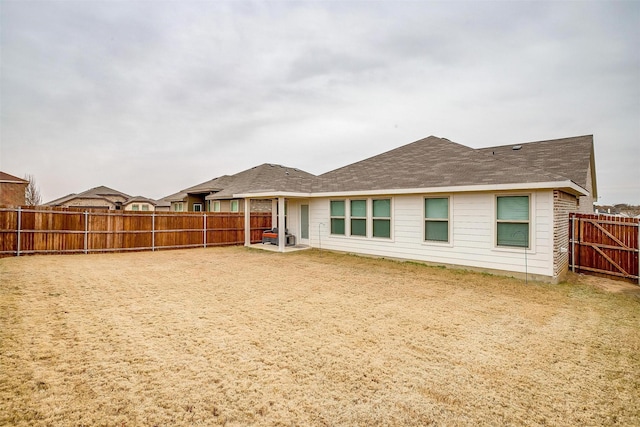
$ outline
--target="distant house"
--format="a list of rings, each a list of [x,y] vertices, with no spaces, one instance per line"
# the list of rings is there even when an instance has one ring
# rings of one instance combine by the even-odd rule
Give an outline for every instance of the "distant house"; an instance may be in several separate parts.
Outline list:
[[[26,204],[25,197],[25,191],[29,183],[29,181],[19,178],[4,172],[0,171],[0,205],[9,206],[21,206]]]
[[[271,180],[258,175],[228,186],[205,198],[212,201],[224,198],[235,200],[272,199],[278,206],[276,224],[294,234],[300,244],[339,251],[479,269],[486,271],[522,273],[544,280],[557,281],[566,273],[568,266],[568,216],[570,212],[591,212],[597,196],[593,136],[577,137],[475,149],[441,138],[432,136],[318,176],[307,174],[290,180],[291,174]],[[279,248],[284,251],[284,239],[280,239]]]
[[[44,204],[48,206],[67,207],[93,209],[115,210],[148,211],[154,211],[156,204],[155,200],[139,196],[133,197],[127,194],[105,186],[99,186],[80,193],[73,193],[68,195],[51,201]]]
[[[140,196],[136,196],[128,199],[122,205],[122,209],[126,211],[154,211],[158,203],[154,200],[150,199]]]

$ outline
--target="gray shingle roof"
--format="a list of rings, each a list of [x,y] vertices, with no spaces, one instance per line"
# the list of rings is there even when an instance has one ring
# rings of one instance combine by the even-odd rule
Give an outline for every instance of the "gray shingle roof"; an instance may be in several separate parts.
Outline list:
[[[223,176],[216,183],[222,188],[219,192],[207,197],[207,199],[218,199],[231,198],[234,194],[268,192],[311,192],[312,184],[316,176],[298,169],[274,164],[263,164],[230,176]]]
[[[141,196],[134,196],[124,202],[123,205],[127,205],[133,203],[140,202],[145,203],[149,203],[153,205],[157,205],[159,203],[155,200],[151,199]]]
[[[522,147],[518,150],[511,149],[515,144],[478,149],[474,149],[439,137],[431,136],[318,176],[293,168],[271,164],[265,164],[231,175],[225,175],[197,185],[165,198],[167,200],[183,200],[187,193],[214,193],[207,196],[208,200],[231,198],[237,194],[286,192],[297,193],[312,193],[395,190],[484,185],[523,184],[523,189],[529,183],[563,182],[571,181],[587,190],[587,182],[595,173],[589,174],[589,166],[593,167],[593,137],[590,135],[563,139],[516,144]],[[595,194],[595,180],[593,186]]]
[[[68,195],[51,201],[44,205],[54,206],[59,205],[65,203],[70,200],[77,198],[90,199],[104,199],[104,196],[113,195],[121,196],[128,199],[132,197],[131,196],[108,187],[104,186],[98,186],[77,194],[73,193]]]
[[[318,192],[386,190],[477,185],[489,185],[565,181],[569,178],[563,174],[562,168],[545,169],[536,166],[544,163],[544,159],[540,162],[535,161],[534,167],[514,161],[508,161],[483,150],[478,150],[455,143],[447,139],[431,136],[381,154],[321,175],[313,191]],[[535,150],[525,150],[524,153],[535,153]],[[548,140],[550,148],[553,142]],[[578,185],[585,185],[583,180]]]
[[[553,140],[532,142],[484,148],[477,150],[486,154],[491,155],[502,161],[532,170],[545,171],[565,177],[584,188],[588,188],[588,180],[593,179],[589,173],[589,167],[594,160],[593,145],[593,135],[587,135]],[[596,182],[592,182],[595,193]],[[513,150],[517,146],[521,147],[517,150]]]

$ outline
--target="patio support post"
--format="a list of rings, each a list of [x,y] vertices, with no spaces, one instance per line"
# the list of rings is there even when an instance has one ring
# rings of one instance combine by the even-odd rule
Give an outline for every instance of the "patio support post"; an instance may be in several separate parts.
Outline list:
[[[245,241],[244,246],[251,246],[251,233],[250,210],[250,199],[245,197],[244,202],[244,233]]]
[[[286,229],[285,228],[285,197],[279,197],[278,200],[278,252],[284,252],[285,250]]]

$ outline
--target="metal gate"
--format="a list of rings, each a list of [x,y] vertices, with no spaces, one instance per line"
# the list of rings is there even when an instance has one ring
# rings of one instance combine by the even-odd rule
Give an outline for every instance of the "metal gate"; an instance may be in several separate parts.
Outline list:
[[[570,218],[570,252],[569,263],[572,271],[582,273],[611,276],[628,279],[640,284],[639,272],[640,268],[639,261],[640,219],[597,215],[571,213]]]

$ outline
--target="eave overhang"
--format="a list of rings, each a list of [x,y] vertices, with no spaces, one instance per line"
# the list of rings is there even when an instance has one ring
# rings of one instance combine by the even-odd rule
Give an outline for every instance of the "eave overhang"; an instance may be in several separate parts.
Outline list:
[[[312,192],[307,193],[297,192],[270,192],[266,191],[253,193],[242,193],[234,194],[232,198],[275,198],[279,197],[292,198],[314,198],[360,196],[387,195],[422,194],[451,193],[475,192],[516,191],[539,190],[553,190],[558,189],[577,196],[581,196],[588,195],[588,191],[571,181],[554,181],[550,182],[477,185],[453,186],[437,187],[410,188],[394,189],[381,189],[350,191]]]

